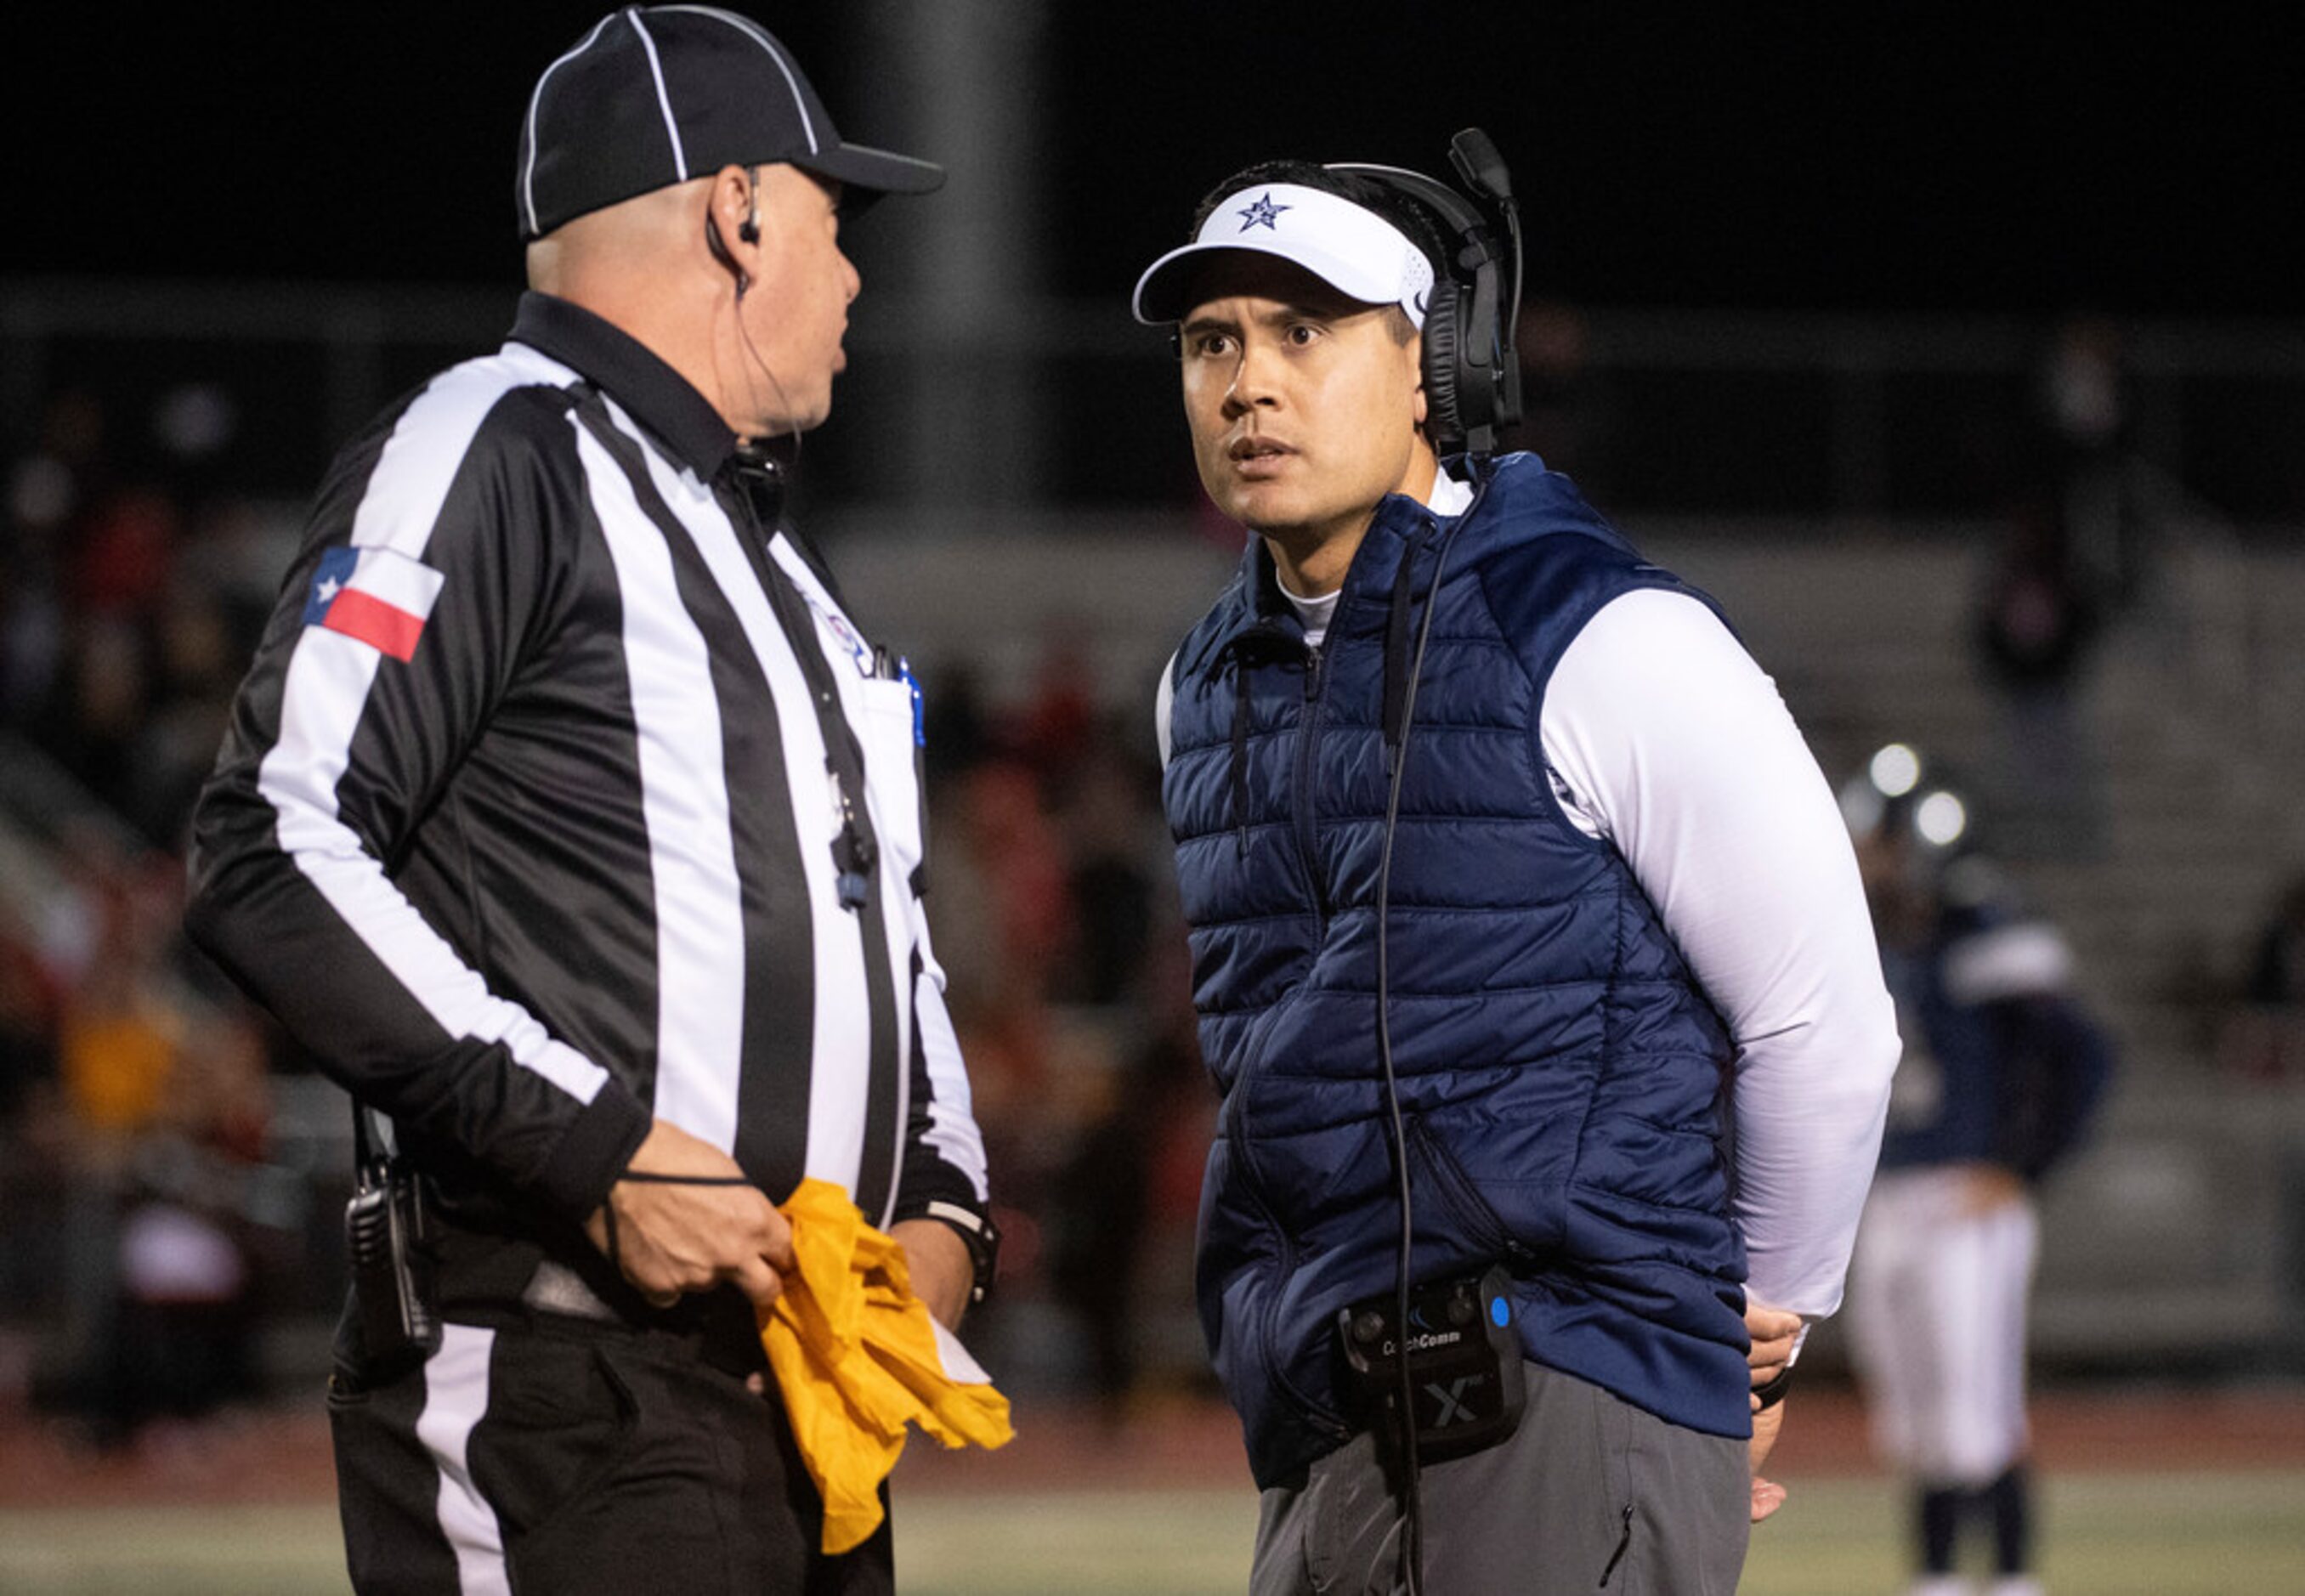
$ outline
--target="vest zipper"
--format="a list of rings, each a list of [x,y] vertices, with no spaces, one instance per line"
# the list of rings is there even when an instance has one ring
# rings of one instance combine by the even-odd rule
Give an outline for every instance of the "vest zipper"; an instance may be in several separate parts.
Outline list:
[[[1324,683],[1323,649],[1308,646],[1304,704],[1297,747],[1292,809],[1300,855],[1314,896],[1319,938],[1324,941],[1330,918],[1331,903],[1317,855],[1314,753],[1319,730]]]

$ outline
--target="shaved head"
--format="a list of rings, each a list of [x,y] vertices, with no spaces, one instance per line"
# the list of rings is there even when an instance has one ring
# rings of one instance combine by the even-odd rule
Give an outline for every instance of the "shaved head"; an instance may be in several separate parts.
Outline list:
[[[574,218],[526,247],[526,270],[530,288],[584,302],[587,291],[599,292],[616,279],[648,277],[695,247],[689,233],[713,179],[701,178],[660,188]]]

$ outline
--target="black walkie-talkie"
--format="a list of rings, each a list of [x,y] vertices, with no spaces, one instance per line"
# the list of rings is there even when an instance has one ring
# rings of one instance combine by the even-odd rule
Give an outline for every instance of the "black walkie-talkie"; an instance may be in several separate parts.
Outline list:
[[[370,1360],[386,1364],[430,1355],[440,1345],[441,1329],[433,1294],[433,1273],[422,1195],[417,1176],[394,1158],[370,1146],[364,1110],[356,1107],[357,1172],[355,1190],[345,1209],[345,1234],[365,1352]]]

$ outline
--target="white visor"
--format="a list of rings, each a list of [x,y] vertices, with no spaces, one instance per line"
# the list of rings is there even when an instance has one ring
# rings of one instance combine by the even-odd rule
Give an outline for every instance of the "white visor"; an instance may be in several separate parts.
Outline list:
[[[1296,263],[1353,300],[1373,304],[1397,303],[1421,331],[1433,280],[1432,264],[1399,228],[1361,205],[1325,191],[1283,183],[1244,188],[1215,207],[1193,242],[1165,254],[1142,275],[1135,288],[1133,307],[1135,318],[1151,326],[1176,322],[1191,308],[1181,301],[1192,276],[1188,264],[1193,258],[1221,250],[1245,250],[1272,255]]]

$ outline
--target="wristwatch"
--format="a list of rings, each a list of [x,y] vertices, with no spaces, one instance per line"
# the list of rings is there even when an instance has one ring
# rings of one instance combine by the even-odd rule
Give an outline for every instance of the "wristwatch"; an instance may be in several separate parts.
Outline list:
[[[1765,1410],[1780,1403],[1786,1396],[1794,1375],[1794,1366],[1790,1363],[1774,1377],[1759,1386],[1752,1388],[1753,1396],[1757,1398],[1760,1409]]]
[[[972,1304],[983,1303],[991,1294],[997,1273],[1000,1234],[989,1217],[951,1202],[931,1200],[926,1204],[923,1216],[942,1221],[958,1235],[969,1252],[974,1278],[969,1300]]]

